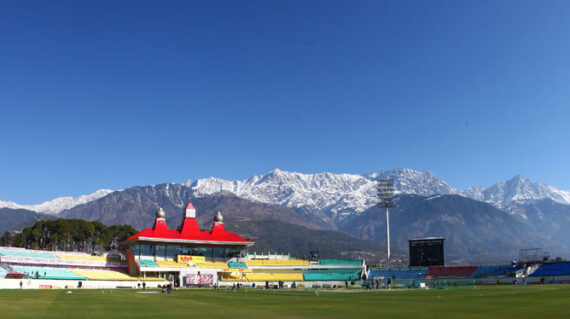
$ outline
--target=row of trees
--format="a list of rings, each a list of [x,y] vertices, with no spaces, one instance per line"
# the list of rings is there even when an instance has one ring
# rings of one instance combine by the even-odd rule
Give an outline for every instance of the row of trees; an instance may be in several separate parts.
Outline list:
[[[5,246],[24,247],[30,249],[93,252],[100,251],[124,251],[124,242],[130,237],[136,233],[135,229],[128,225],[116,225],[108,227],[97,221],[88,221],[77,219],[58,219],[54,220],[37,221],[33,226],[24,229],[22,232],[13,234],[6,232],[0,239],[0,245]]]

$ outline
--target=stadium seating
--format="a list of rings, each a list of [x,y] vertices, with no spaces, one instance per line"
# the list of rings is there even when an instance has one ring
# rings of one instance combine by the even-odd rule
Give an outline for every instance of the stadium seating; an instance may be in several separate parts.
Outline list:
[[[227,265],[228,268],[237,269],[244,269],[248,268],[246,263],[244,262],[228,262]]]
[[[303,273],[244,273],[242,277],[237,276],[235,277],[233,276],[226,280],[230,281],[234,280],[245,281],[254,281],[261,282],[268,281],[272,282],[281,281],[303,281]]]
[[[219,262],[208,261],[201,263],[197,263],[196,266],[200,268],[208,268],[223,269],[227,268],[227,263],[225,262]]]
[[[372,279],[374,278],[381,277],[395,279],[424,279],[428,271],[428,267],[418,267],[416,268],[391,268],[389,269],[373,268],[369,271],[368,275],[368,279]]]
[[[136,262],[138,263],[140,267],[159,267],[159,265],[155,262],[152,260],[137,260]]]
[[[17,249],[0,249],[0,256],[6,256],[20,258],[38,259],[49,260],[58,260],[59,258],[54,254],[50,252],[33,250]]]
[[[553,276],[570,275],[570,262],[555,262],[557,263],[545,264],[543,265],[529,275],[530,277]]]
[[[334,272],[330,273],[314,272],[304,272],[304,279],[307,281],[352,281],[360,279],[360,272],[344,273],[338,273]]]
[[[188,264],[184,263],[179,263],[175,261],[171,260],[157,260],[156,263],[159,267],[181,268],[185,268],[189,267]]]
[[[425,279],[453,279],[472,278],[474,273],[478,266],[451,266],[447,267],[441,266],[442,267],[437,266],[433,266],[429,268]]]
[[[316,269],[312,268],[306,271],[310,271],[312,273],[330,273],[334,272],[339,273],[352,273],[359,272],[359,274],[362,270],[362,267],[348,267],[344,268],[322,268]]]
[[[320,265],[361,265],[363,264],[363,260],[359,259],[351,259],[347,260],[339,259],[321,259],[319,262]]]
[[[90,280],[100,280],[123,281],[130,281],[137,280],[140,278],[130,276],[127,274],[121,272],[106,270],[92,270],[74,269],[73,272],[79,276],[81,276]]]
[[[27,275],[31,278],[46,279],[76,280],[85,280],[87,279],[83,276],[66,269],[51,268],[37,267],[23,267],[15,266],[13,268],[15,272]]]
[[[510,265],[490,265],[488,266],[478,266],[473,275],[473,278],[477,278],[498,277],[505,277],[513,275],[517,269],[517,268]]]
[[[61,254],[56,254],[56,256],[63,260],[78,261],[82,261],[103,262],[101,263],[108,262],[121,262],[121,258],[108,258],[105,256],[94,256],[87,254],[63,254],[59,253]]]
[[[306,260],[269,260],[255,259],[251,259],[246,262],[249,267],[254,266],[308,266],[310,265],[310,261]]]

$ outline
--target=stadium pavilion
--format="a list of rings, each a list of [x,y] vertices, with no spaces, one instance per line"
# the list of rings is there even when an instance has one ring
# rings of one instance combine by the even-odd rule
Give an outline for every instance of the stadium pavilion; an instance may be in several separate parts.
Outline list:
[[[191,202],[187,204],[183,221],[179,230],[169,229],[166,222],[164,209],[159,208],[156,214],[156,218],[153,228],[147,228],[128,239],[127,265],[129,274],[144,277],[161,277],[175,282],[175,285],[209,285],[216,284],[219,272],[241,272],[245,271],[238,261],[240,257],[245,257],[246,249],[255,243],[225,230],[222,213],[218,212],[215,216],[213,225],[210,232],[200,230],[196,220],[196,211]],[[236,269],[228,269],[234,260]]]

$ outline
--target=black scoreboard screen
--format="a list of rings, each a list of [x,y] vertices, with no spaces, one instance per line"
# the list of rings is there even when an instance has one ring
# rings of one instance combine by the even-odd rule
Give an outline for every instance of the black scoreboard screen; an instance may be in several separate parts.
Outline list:
[[[444,238],[424,238],[420,239],[413,239],[409,241],[410,266],[444,266]]]

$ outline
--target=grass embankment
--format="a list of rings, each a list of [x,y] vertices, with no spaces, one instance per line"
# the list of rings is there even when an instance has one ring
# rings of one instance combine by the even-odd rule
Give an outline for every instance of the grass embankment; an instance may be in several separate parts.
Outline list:
[[[69,295],[66,290],[0,290],[1,313],[3,318],[110,318],[142,318],[151,317],[176,318],[180,317],[219,318],[347,318],[377,317],[392,318],[564,318],[570,317],[570,285],[539,285],[533,286],[509,286],[462,288],[445,290],[435,289],[426,290],[358,291],[335,292],[319,291],[318,295],[313,291],[264,291],[248,289],[237,292],[222,290],[194,289],[176,291],[172,294],[141,294],[134,290],[115,290],[110,294],[105,290],[75,290]]]

